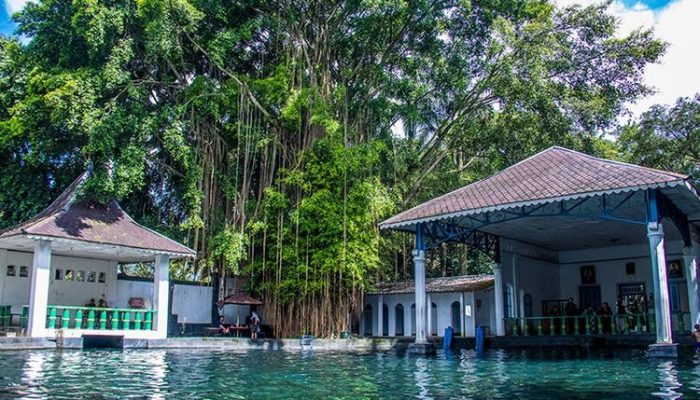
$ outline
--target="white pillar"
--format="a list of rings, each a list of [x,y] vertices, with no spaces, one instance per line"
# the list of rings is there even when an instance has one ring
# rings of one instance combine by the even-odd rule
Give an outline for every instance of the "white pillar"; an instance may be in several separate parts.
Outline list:
[[[671,344],[672,340],[670,310],[669,293],[666,266],[666,261],[664,245],[664,232],[662,222],[650,222],[647,227],[647,232],[650,248],[650,257],[653,275],[654,294],[655,298],[656,340],[657,344]]]
[[[412,328],[411,323],[412,317],[411,312],[410,301],[409,301],[405,303],[404,304],[404,317],[403,321],[404,323],[404,335],[402,336],[406,336],[410,337],[412,333]]]
[[[468,292],[463,294],[464,298],[464,307],[462,311],[462,314],[464,322],[464,337],[475,337],[476,321],[476,309],[475,292]]]
[[[432,330],[433,325],[432,306],[432,298],[430,293],[427,293],[426,307],[427,319],[427,337],[431,337],[432,335],[437,333],[438,332],[433,332],[433,328]]]
[[[413,257],[415,272],[415,308],[416,316],[415,320],[416,324],[416,343],[427,343],[425,309],[426,304],[425,300],[426,296],[425,277],[425,252],[422,250],[413,250]]]
[[[46,326],[48,299],[50,279],[51,251],[51,242],[46,240],[36,240],[34,248],[33,261],[31,275],[30,296],[28,328],[28,336],[33,337],[43,337],[47,335]]]
[[[520,308],[518,282],[517,278],[518,276],[518,265],[519,257],[517,254],[513,254],[512,259],[512,279],[513,295],[512,304],[514,317],[518,318],[521,316],[520,312]]]
[[[459,313],[460,317],[460,325],[459,330],[460,334],[462,337],[466,337],[465,322],[466,322],[465,293],[461,291],[459,300],[460,302],[460,309]]]
[[[503,286],[502,269],[500,263],[496,263],[493,268],[494,278],[494,308],[496,332],[496,336],[505,336],[504,317],[503,313],[504,311]]]
[[[383,322],[384,318],[383,311],[383,295],[379,295],[377,298],[377,303],[378,301],[377,307],[378,313],[377,336],[383,336]]]
[[[694,241],[692,247],[686,247],[683,249],[684,255],[685,273],[687,286],[689,306],[691,328],[700,322],[700,296],[698,270],[700,266],[700,245]]]
[[[167,338],[168,325],[169,303],[169,256],[164,254],[157,254],[155,260],[154,281],[153,304],[157,312],[156,317],[154,322],[157,338]]]

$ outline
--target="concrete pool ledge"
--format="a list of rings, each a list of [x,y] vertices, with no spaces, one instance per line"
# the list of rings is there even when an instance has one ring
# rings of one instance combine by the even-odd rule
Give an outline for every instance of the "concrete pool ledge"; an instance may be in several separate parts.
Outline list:
[[[340,339],[326,339],[318,338],[314,340],[312,345],[302,345],[300,339],[263,339],[253,340],[246,338],[229,338],[213,337],[191,338],[182,338],[154,339],[147,341],[147,347],[151,349],[157,348],[164,349],[193,348],[232,350],[251,350],[255,349],[270,350],[299,351],[312,349],[316,351],[345,351],[360,352],[365,351],[370,352],[377,351],[404,350],[412,341],[404,339],[386,338],[362,338]]]
[[[56,342],[45,338],[14,337],[0,337],[0,351],[7,350],[27,350],[50,349],[56,349],[57,347]]]
[[[264,339],[252,340],[248,338],[199,337],[179,337],[163,339],[123,339],[123,349],[203,349],[241,351],[258,349],[265,350],[300,351],[304,350],[325,351],[371,352],[380,351],[404,351],[412,341],[411,339],[391,338],[314,339],[312,345],[302,345],[300,339]],[[79,350],[83,348],[83,338],[73,338],[61,340],[51,340],[47,338],[7,337],[0,337],[0,351],[7,350],[69,349]]]

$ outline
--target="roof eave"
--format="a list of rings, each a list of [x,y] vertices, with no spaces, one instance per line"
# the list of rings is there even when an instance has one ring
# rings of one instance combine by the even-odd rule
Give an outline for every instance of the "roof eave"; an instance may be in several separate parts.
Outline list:
[[[518,202],[466,210],[449,213],[439,214],[420,218],[394,222],[387,222],[400,216],[402,213],[379,224],[379,229],[387,229],[409,231],[415,231],[415,224],[471,215],[476,215],[488,212],[498,211],[526,206],[537,205],[562,201],[578,199],[586,197],[594,197],[608,194],[623,193],[657,188],[672,187],[681,185],[687,188],[697,197],[697,193],[689,182],[685,179],[680,178],[675,180],[650,184],[618,188],[601,191],[586,192],[570,195]]]

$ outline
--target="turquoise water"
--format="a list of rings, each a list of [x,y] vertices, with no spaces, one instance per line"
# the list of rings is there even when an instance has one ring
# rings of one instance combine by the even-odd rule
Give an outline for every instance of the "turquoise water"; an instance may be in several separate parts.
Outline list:
[[[288,353],[279,351],[223,352],[203,350],[151,350],[97,351],[29,351],[0,353],[0,398],[133,399],[323,399],[411,399],[593,399],[700,398],[700,360],[688,354],[674,361],[648,360],[643,352],[625,351],[614,353],[588,353],[581,351],[488,351],[480,356],[470,350],[428,358],[391,354]]]

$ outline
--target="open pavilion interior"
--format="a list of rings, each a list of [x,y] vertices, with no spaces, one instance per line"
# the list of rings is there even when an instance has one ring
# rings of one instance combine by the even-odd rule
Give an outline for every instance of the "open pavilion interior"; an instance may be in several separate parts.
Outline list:
[[[416,344],[426,344],[425,251],[450,241],[461,242],[489,253],[494,261],[494,303],[496,318],[495,335],[563,334],[648,332],[654,334],[658,348],[674,348],[673,331],[686,335],[699,318],[698,273],[700,210],[700,198],[687,176],[594,157],[560,147],[551,147],[492,176],[421,204],[380,223],[381,228],[410,232],[416,234],[416,246],[413,252],[415,272]],[[628,314],[641,314],[622,318],[615,315],[603,320],[603,324],[578,318],[560,322],[552,317],[563,315],[568,297],[576,303],[576,315],[599,312],[603,303],[608,303],[613,314],[619,311],[618,300]]]

